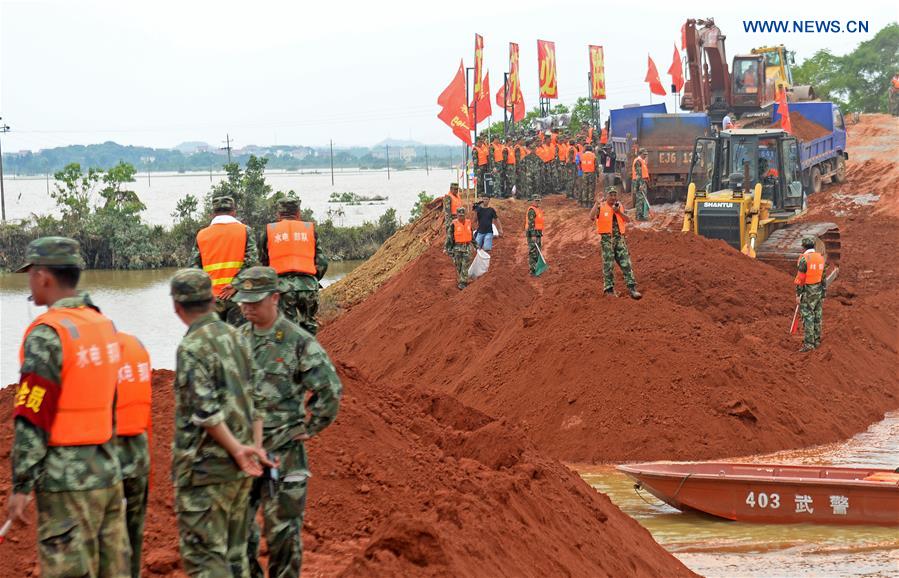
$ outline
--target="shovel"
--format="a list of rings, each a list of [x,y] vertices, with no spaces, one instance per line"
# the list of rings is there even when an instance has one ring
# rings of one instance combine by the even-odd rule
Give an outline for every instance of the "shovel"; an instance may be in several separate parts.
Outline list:
[[[535,275],[538,276],[542,275],[548,268],[548,265],[545,260],[541,250],[539,246],[537,246],[538,254],[538,260],[535,269]]]
[[[794,335],[798,331],[799,323],[799,319],[798,314],[800,309],[801,301],[802,297],[800,295],[800,303],[797,303],[792,321],[790,328],[790,335]]]
[[[0,545],[5,541],[6,535],[9,531],[12,525],[12,520],[8,519],[0,528]]]

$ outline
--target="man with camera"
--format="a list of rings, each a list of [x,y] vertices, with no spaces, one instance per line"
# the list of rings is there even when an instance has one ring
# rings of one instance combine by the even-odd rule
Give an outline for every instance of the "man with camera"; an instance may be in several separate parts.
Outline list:
[[[252,484],[249,501],[250,530],[247,547],[251,577],[261,578],[265,575],[258,559],[259,529],[255,521],[257,511],[262,508],[269,554],[268,575],[281,578],[297,578],[300,574],[303,554],[301,538],[308,479],[310,475],[304,443],[330,425],[336,417],[342,392],[342,385],[328,356],[312,334],[287,319],[279,310],[278,275],[271,267],[251,267],[237,278],[235,299],[249,323],[241,328],[243,336],[249,341],[257,367],[261,374],[260,392],[263,414],[262,444],[273,462],[278,459],[278,467],[269,469]]]
[[[617,297],[614,287],[614,278],[613,271],[614,263],[618,264],[624,277],[630,297],[636,300],[643,296],[636,290],[636,280],[633,273],[625,236],[627,224],[629,220],[622,210],[618,198],[618,191],[616,187],[608,187],[606,191],[604,201],[597,197],[590,213],[590,219],[595,222],[596,230],[601,238],[601,246],[603,261],[604,285],[604,296]]]

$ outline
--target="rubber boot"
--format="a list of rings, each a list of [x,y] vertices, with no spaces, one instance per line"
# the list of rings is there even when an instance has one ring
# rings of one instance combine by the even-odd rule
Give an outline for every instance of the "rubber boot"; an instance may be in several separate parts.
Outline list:
[[[628,292],[631,298],[635,300],[638,300],[642,298],[642,294],[638,291],[637,291],[636,287],[628,287]]]

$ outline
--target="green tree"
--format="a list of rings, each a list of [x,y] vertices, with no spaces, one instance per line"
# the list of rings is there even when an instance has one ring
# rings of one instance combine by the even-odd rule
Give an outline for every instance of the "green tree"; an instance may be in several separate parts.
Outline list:
[[[416,202],[412,209],[409,221],[410,223],[415,221],[421,217],[426,207],[433,201],[435,197],[430,195],[425,191],[421,191],[419,194]]]
[[[55,184],[51,196],[56,202],[65,221],[73,224],[87,217],[90,213],[93,191],[101,177],[102,171],[93,168],[89,169],[87,174],[83,173],[79,163],[69,163],[62,171],[54,173]]]
[[[846,111],[871,112],[886,112],[888,104],[888,89],[892,75],[899,69],[899,24],[892,23],[882,29],[871,39],[861,43],[856,49],[844,56],[835,56],[826,49],[817,52],[793,70],[794,84],[811,84],[820,98],[830,100],[838,104]]]

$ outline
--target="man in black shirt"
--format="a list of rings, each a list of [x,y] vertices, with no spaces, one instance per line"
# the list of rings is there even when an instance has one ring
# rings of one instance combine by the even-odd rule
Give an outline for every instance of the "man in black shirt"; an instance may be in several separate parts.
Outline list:
[[[600,149],[599,158],[600,166],[602,167],[603,181],[604,188],[616,185],[615,184],[616,160],[616,154],[611,144],[605,144]]]
[[[475,240],[478,248],[483,249],[488,252],[492,251],[493,239],[493,224],[496,224],[498,234],[502,236],[502,226],[495,210],[489,206],[490,202],[490,198],[486,197],[480,202],[475,204],[475,209],[477,224],[477,231],[475,236]]]

